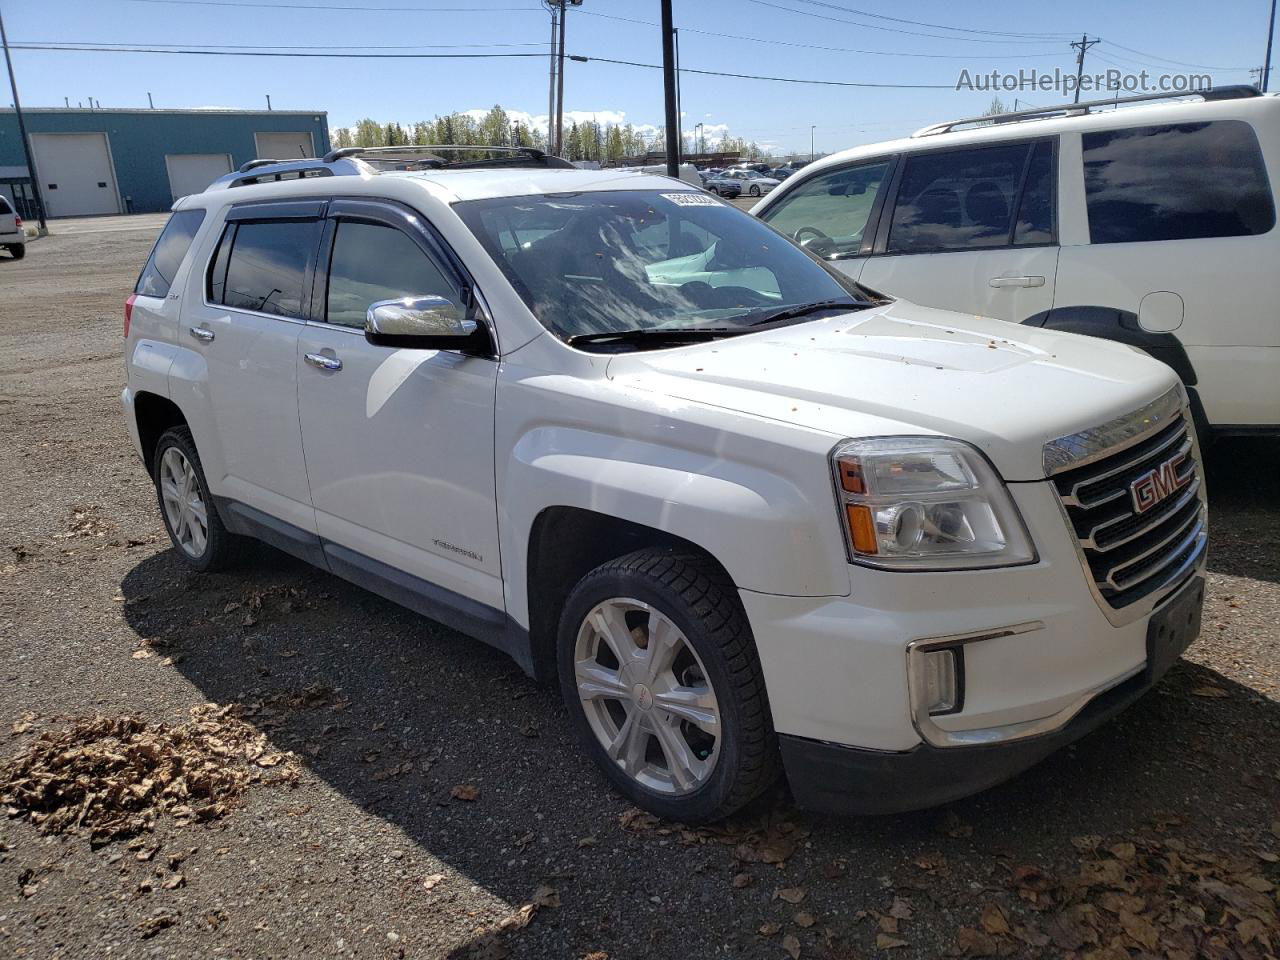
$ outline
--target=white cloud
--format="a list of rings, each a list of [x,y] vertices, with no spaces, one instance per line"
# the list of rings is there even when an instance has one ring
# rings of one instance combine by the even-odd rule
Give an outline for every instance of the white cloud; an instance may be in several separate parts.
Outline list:
[[[717,142],[729,132],[729,125],[725,123],[718,124],[703,124],[701,130],[691,129],[683,131],[685,137],[691,138],[699,135],[709,143],[713,141]]]

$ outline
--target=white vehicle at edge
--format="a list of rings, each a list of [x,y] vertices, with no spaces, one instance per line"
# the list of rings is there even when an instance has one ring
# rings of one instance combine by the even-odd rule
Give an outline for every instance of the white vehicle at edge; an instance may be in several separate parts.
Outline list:
[[[1128,343],[1169,364],[1185,382],[1201,433],[1280,435],[1280,329],[1275,310],[1280,284],[1268,265],[1280,256],[1274,185],[1280,182],[1280,99],[1246,87],[1223,87],[1201,94],[1202,101],[1149,95],[1044,108],[933,125],[905,139],[856,147],[807,165],[751,211],[866,286],[924,304]]]
[[[1150,688],[1199,632],[1207,513],[1186,394],[1169,368],[1123,345],[883,299],[849,281],[744,212],[664,178],[575,170],[528,150],[452,165],[403,157],[411,148],[381,148],[243,170],[178,203],[127,303],[125,415],[179,556],[199,570],[228,564],[240,536],[256,537],[507,651],[531,675],[558,681],[581,743],[621,793],[655,813],[691,823],[727,815],[785,774],[801,805],[850,813],[924,807],[992,786],[1088,731]]]
[[[0,195],[0,248],[7,250],[13,259],[22,259],[25,255],[25,249],[26,239],[21,218],[16,213],[6,196]]]

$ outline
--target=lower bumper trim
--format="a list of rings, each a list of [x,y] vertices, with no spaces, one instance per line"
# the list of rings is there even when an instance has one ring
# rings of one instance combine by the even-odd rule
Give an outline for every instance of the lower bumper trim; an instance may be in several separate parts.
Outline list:
[[[1150,646],[1147,668],[1092,698],[1068,723],[1051,732],[1009,741],[969,746],[939,747],[923,743],[908,751],[896,752],[872,750],[787,735],[778,737],[785,771],[798,806],[818,812],[846,814],[891,814],[933,807],[988,789],[1028,769],[1052,753],[1086,735],[1137,701],[1158,682],[1199,629],[1199,606],[1203,599],[1203,581],[1197,577],[1187,583],[1168,606],[1169,612],[1187,616],[1187,629],[1173,650]],[[1164,625],[1153,620],[1158,640]]]

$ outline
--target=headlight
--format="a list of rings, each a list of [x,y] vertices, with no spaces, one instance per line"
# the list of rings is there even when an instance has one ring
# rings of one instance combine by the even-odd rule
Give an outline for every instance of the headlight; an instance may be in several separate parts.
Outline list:
[[[940,570],[1013,565],[1032,562],[1037,558],[1023,522],[1001,479],[979,451],[960,441],[922,437],[889,437],[842,442],[832,453],[833,474],[851,561],[870,566],[910,570]]]

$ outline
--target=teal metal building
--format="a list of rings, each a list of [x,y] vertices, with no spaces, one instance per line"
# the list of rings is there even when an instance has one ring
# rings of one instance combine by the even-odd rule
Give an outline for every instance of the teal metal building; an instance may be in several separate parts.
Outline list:
[[[325,111],[241,110],[207,109],[185,110],[131,109],[25,108],[23,113],[49,218],[166,211],[179,196],[201,191],[212,180],[256,158],[284,159],[322,155],[330,148],[327,115]],[[22,215],[34,218],[29,175],[13,109],[0,110],[0,192],[15,201]]]

